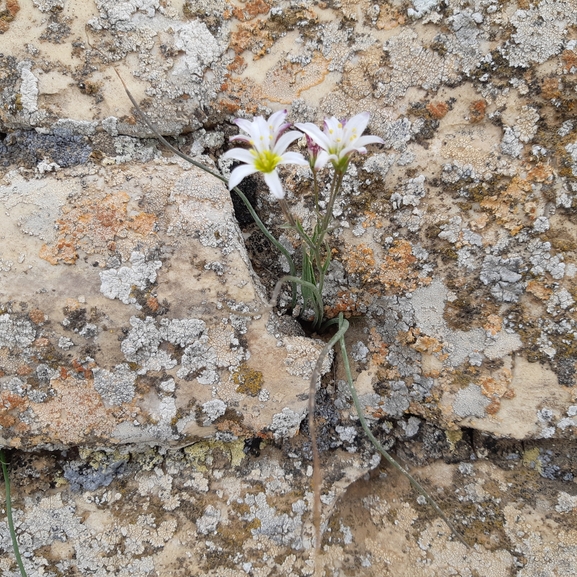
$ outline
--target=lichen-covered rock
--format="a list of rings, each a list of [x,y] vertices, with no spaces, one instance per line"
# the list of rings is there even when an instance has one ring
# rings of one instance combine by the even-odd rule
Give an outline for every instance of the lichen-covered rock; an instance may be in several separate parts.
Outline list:
[[[322,344],[301,336],[284,336],[275,326],[258,280],[252,272],[224,185],[199,170],[168,160],[158,160],[135,167],[89,165],[43,174],[9,171],[0,182],[1,221],[5,236],[2,259],[10,264],[0,280],[1,305],[0,332],[2,411],[0,437],[3,444],[20,448],[82,446],[95,448],[119,444],[182,444],[217,433],[231,436],[269,434],[279,439],[295,434],[304,415],[311,373]],[[257,392],[237,386],[240,367],[260,374],[260,388]],[[278,425],[290,413],[290,424]]]
[[[341,1],[291,0],[94,0],[5,0],[0,11],[0,444],[31,450],[69,448],[57,475],[54,496],[17,496],[17,516],[31,573],[117,575],[310,575],[310,444],[305,417],[309,376],[323,343],[305,337],[295,320],[268,312],[265,299],[287,266],[252,223],[251,217],[218,181],[163,153],[127,98],[117,71],[147,115],[177,146],[228,174],[230,162],[219,160],[236,129],[230,120],[287,108],[292,122],[322,122],[323,117],[371,112],[370,131],[386,143],[352,159],[335,207],[332,263],[325,282],[325,315],[352,318],[348,339],[360,402],[372,428],[388,448],[395,443],[406,460],[421,466],[446,506],[450,495],[457,525],[477,547],[467,553],[421,505],[391,494],[390,478],[357,483],[332,518],[333,497],[372,466],[338,357],[317,392],[317,432],[324,463],[324,562],[327,574],[401,575],[408,565],[421,575],[465,574],[538,576],[547,571],[571,575],[575,553],[573,445],[577,428],[577,123],[574,117],[577,80],[577,8],[574,0],[502,3],[481,0]],[[293,255],[300,250],[261,180],[256,177],[242,182],[260,217]],[[307,166],[281,170],[289,205],[306,228],[312,222],[312,178]],[[54,451],[20,467],[21,479],[37,475]],[[283,448],[285,453],[256,457],[263,437]],[[13,577],[16,565],[4,555],[0,569]],[[320,198],[325,200],[330,184],[319,174]],[[8,532],[0,524],[0,546],[8,548]],[[280,296],[280,311],[291,301],[286,291]],[[331,461],[338,447],[348,453]],[[185,447],[167,456],[166,447]],[[125,445],[144,451],[138,458]]]

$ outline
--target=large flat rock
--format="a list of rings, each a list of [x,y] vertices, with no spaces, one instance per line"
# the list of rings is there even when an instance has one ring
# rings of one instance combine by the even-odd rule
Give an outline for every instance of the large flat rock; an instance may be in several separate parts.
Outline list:
[[[305,408],[309,377],[322,344],[301,336],[284,334],[277,328],[249,262],[233,213],[229,193],[220,181],[199,170],[163,159],[136,166],[89,166],[59,171],[40,177],[13,170],[0,182],[2,257],[0,335],[1,399],[1,444],[15,447],[107,446],[126,443],[184,444],[200,437],[267,434],[280,438],[296,433]]]

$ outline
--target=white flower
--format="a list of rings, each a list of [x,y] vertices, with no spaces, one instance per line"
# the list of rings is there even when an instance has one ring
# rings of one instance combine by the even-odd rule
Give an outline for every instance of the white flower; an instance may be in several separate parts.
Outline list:
[[[378,136],[361,136],[368,124],[370,116],[369,112],[363,112],[346,121],[340,121],[336,117],[326,118],[324,132],[312,123],[300,123],[294,124],[297,128],[307,134],[321,149],[316,158],[314,167],[317,171],[331,161],[336,171],[344,172],[348,164],[350,155],[354,152],[367,153],[365,145],[377,143],[383,144],[385,142]]]
[[[226,159],[233,159],[246,163],[232,170],[228,185],[230,190],[240,183],[245,177],[256,172],[261,172],[272,194],[278,199],[283,199],[285,195],[276,169],[279,164],[290,164],[307,165],[308,163],[301,154],[285,151],[293,141],[302,136],[298,131],[285,132],[290,125],[284,122],[288,111],[284,110],[275,113],[267,120],[261,116],[256,117],[252,122],[244,119],[236,119],[235,123],[249,136],[239,135],[230,139],[250,144],[250,149],[235,148],[228,151],[222,157]]]

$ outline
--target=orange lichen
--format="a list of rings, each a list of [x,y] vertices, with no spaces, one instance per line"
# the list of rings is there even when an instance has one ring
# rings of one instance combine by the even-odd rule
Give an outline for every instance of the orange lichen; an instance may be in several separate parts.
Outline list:
[[[533,279],[528,282],[527,285],[526,290],[542,301],[547,301],[550,297],[553,291],[541,282]]]
[[[352,291],[339,291],[334,302],[330,305],[325,306],[325,316],[329,319],[337,317],[342,312],[346,318],[350,318],[352,316],[359,316],[363,314],[359,309],[364,308],[360,306],[366,304],[361,298],[360,300],[358,291],[350,290]]]
[[[256,95],[257,88],[254,83],[249,79],[228,78],[226,82],[226,90],[223,90],[226,94],[220,97],[218,103],[218,109],[227,114],[234,114],[240,109],[249,114],[256,114],[258,111],[258,99]]]
[[[510,384],[510,379],[499,380],[492,377],[483,377],[480,381],[481,390],[482,394],[488,397],[502,397],[506,393],[509,382]]]
[[[252,52],[254,61],[264,56],[275,41],[275,37],[267,27],[265,20],[255,20],[257,21],[240,24],[231,34],[230,48],[239,56],[244,52],[248,50]]]
[[[30,407],[35,414],[38,424],[45,427],[52,442],[60,442],[68,444],[81,443],[90,436],[103,437],[107,436],[117,424],[109,411],[103,404],[101,396],[94,390],[91,379],[84,379],[80,380],[73,378],[63,380],[56,378],[51,381],[52,388],[56,391],[56,395],[44,403],[30,403]]]
[[[559,78],[549,77],[544,79],[543,80],[541,86],[541,93],[542,97],[548,100],[558,98],[562,95],[560,89],[561,87]]]
[[[41,337],[37,339],[31,344],[36,348],[45,348],[49,346],[50,346],[50,340],[45,337]]]
[[[469,121],[474,124],[480,122],[484,119],[487,105],[485,100],[481,99],[475,101],[470,104],[469,109],[469,115],[470,113]]]
[[[422,353],[430,354],[434,354],[439,352],[443,349],[443,344],[436,338],[424,335],[425,336],[419,336],[413,344],[412,347],[416,350]]]
[[[381,261],[377,262],[373,249],[363,244],[346,248],[341,255],[341,259],[348,273],[358,275],[363,283],[370,285],[379,285],[379,292],[383,287],[390,289],[415,290],[418,286],[427,285],[432,281],[429,277],[421,278],[416,267],[417,259],[412,253],[412,246],[410,242],[403,240],[396,240]]]
[[[497,398],[498,399],[493,399],[490,403],[485,409],[486,413],[490,415],[493,415],[497,413],[500,409],[501,405],[501,401]]]
[[[367,346],[372,355],[372,362],[378,366],[385,366],[387,363],[388,347],[375,327],[371,327],[369,331],[369,341]]]
[[[378,277],[378,282],[387,289],[394,288],[405,290],[414,290],[420,285],[430,283],[431,278],[419,278],[419,273],[414,266],[417,262],[416,258],[412,253],[412,247],[411,243],[405,240],[397,240],[389,250],[380,266]]]
[[[16,374],[19,376],[26,376],[32,373],[33,371],[32,367],[31,367],[27,365],[20,365],[17,369]]]
[[[561,60],[562,58],[564,72],[567,73],[574,71],[577,67],[577,53],[572,50],[564,50],[561,55]]]
[[[509,388],[512,381],[512,371],[507,368],[502,368],[491,376],[484,376],[478,380],[482,394],[489,398],[491,402],[486,408],[486,412],[491,415],[496,414],[500,409],[502,399],[512,399],[515,395],[513,390]]]
[[[21,431],[25,428],[24,423],[20,420],[19,415],[27,409],[28,405],[28,400],[10,391],[5,390],[0,393],[0,426],[5,428],[12,427],[19,424],[16,428]]]
[[[120,237],[124,238],[129,234],[145,237],[152,234],[156,223],[156,218],[153,214],[143,213],[128,217],[127,208],[130,197],[125,191],[110,194],[98,200],[86,199],[73,206],[66,206],[62,209],[63,217],[57,221],[58,229],[58,238],[53,245],[43,245],[40,251],[40,257],[55,265],[60,263],[72,264],[77,260],[79,249],[90,255],[99,252],[110,253],[116,251],[116,239]]]
[[[86,379],[91,378],[93,374],[92,369],[96,367],[96,363],[92,362],[85,364],[81,364],[77,359],[73,359],[71,363],[74,370]]]
[[[5,33],[9,28],[9,23],[14,20],[15,16],[19,12],[20,8],[18,0],[6,0],[5,5],[5,9],[0,11],[0,34]]]
[[[45,322],[46,318],[46,317],[42,311],[38,309],[32,309],[29,314],[29,317],[32,322],[36,324],[41,324]]]
[[[494,214],[498,222],[508,229],[513,236],[517,234],[523,227],[522,207],[527,196],[531,189],[531,182],[519,177],[514,177],[505,192],[483,198],[480,203],[481,207],[489,211]]]
[[[146,300],[146,305],[152,312],[156,312],[160,307],[160,304],[157,298],[153,296],[149,296]]]
[[[449,109],[448,105],[444,102],[430,102],[426,107],[429,112],[434,119],[440,119],[444,117],[447,113]]]
[[[400,8],[387,4],[382,4],[380,8],[379,16],[376,23],[376,28],[380,30],[390,30],[400,25],[405,24],[406,20],[405,14],[403,12]]]
[[[342,256],[342,260],[346,267],[347,271],[351,274],[356,274],[360,276],[364,282],[367,282],[374,279],[375,273],[375,259],[373,249],[363,244],[348,248]]]
[[[491,335],[495,335],[501,331],[502,327],[502,319],[500,316],[493,314],[489,314],[484,325],[483,326],[484,330],[491,334]]]
[[[264,0],[249,0],[242,6],[232,6],[232,16],[242,22],[254,19],[258,14],[266,14],[270,11],[271,3]]]

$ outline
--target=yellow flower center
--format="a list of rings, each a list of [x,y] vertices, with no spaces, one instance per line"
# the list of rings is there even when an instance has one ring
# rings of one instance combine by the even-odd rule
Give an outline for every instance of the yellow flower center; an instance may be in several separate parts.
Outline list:
[[[269,150],[265,150],[259,153],[253,152],[256,157],[254,163],[254,167],[260,172],[265,173],[269,173],[275,170],[276,166],[280,163],[282,159],[281,156],[276,154]]]

